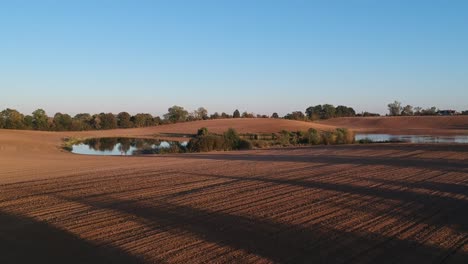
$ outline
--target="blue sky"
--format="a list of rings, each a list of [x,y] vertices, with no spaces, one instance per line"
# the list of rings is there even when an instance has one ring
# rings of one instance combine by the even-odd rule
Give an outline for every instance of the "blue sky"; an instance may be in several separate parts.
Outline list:
[[[386,112],[386,104],[396,99],[414,106],[468,109],[468,1],[368,1],[362,0],[292,1],[202,1],[118,1],[66,1],[60,0],[25,1],[0,1],[0,108],[12,107],[28,114],[38,108],[43,108],[51,115],[59,111],[74,114],[80,112],[148,112],[161,115],[172,105],[180,105],[190,110],[204,105],[210,112],[219,111],[231,112],[237,108],[242,111],[270,114],[274,111],[284,114],[291,111],[304,110],[307,106],[326,103],[350,105],[359,111]]]

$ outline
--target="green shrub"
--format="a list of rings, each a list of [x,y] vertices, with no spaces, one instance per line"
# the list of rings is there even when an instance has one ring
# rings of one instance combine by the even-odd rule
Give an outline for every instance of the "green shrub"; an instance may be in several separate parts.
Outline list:
[[[227,150],[233,150],[238,149],[239,143],[241,139],[237,132],[233,128],[229,128],[224,134],[224,149]]]
[[[354,143],[355,139],[354,138],[354,133],[345,128],[337,128],[335,132],[337,138],[336,139],[336,144],[350,144]]]
[[[337,136],[334,132],[331,132],[327,131],[322,133],[322,140],[323,144],[328,145],[336,144]]]
[[[190,140],[187,146],[188,151],[193,152],[207,152],[217,150],[224,150],[224,144],[225,142],[223,137],[222,136],[214,135],[205,135],[203,136],[199,136]]]
[[[249,150],[253,148],[253,145],[251,141],[243,139],[241,139],[238,144],[237,149],[242,150]]]
[[[307,143],[311,145],[316,145],[321,144],[322,141],[320,133],[315,129],[311,128],[308,130],[307,137]]]
[[[190,140],[187,146],[187,150],[190,152],[204,152],[225,150],[253,149],[253,144],[249,140],[240,138],[237,132],[232,128],[225,132],[222,136],[218,135],[210,134],[205,134],[206,130],[202,128],[199,131],[198,136]]]
[[[279,133],[279,134],[277,139],[280,144],[284,146],[286,146],[290,145],[290,139],[291,137],[289,131],[283,130]]]
[[[338,144],[344,144],[346,139],[345,138],[345,132],[339,128],[335,130],[336,139],[335,143]]]
[[[357,142],[360,144],[369,144],[374,143],[374,141],[368,138],[363,138],[365,139],[361,139]]]
[[[253,144],[253,147],[258,148],[265,148],[269,146],[269,142],[264,140],[254,140],[250,142]]]
[[[307,144],[307,139],[306,132],[302,131],[298,131],[291,133],[291,137],[290,142],[292,145],[303,144]]]
[[[201,136],[208,135],[209,133],[207,128],[205,127],[198,129],[197,134],[197,136]]]

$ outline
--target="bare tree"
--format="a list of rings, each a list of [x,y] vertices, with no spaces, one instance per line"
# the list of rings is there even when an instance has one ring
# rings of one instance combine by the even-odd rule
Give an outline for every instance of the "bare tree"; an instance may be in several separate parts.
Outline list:
[[[401,102],[395,101],[392,103],[388,104],[389,114],[392,116],[397,116],[401,115],[402,108],[401,106]]]

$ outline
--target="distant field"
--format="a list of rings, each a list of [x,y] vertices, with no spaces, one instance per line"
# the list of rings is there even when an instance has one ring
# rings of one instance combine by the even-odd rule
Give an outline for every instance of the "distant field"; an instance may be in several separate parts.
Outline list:
[[[468,116],[410,116],[406,117],[365,117],[337,118],[318,122],[323,125],[349,128],[359,132],[378,133],[408,134],[451,135],[460,134],[458,135],[468,134]]]
[[[427,145],[393,144],[325,146],[213,153],[122,157],[73,155],[60,149],[61,139],[68,136],[143,136],[158,133],[194,133],[202,125],[214,132],[221,132],[232,126],[241,132],[275,132],[282,129],[299,130],[311,127],[326,129],[333,127],[320,124],[280,120],[245,119],[205,121],[139,129],[81,132],[45,132],[0,130],[0,256],[0,263],[270,263],[344,263],[468,263],[468,145]]]

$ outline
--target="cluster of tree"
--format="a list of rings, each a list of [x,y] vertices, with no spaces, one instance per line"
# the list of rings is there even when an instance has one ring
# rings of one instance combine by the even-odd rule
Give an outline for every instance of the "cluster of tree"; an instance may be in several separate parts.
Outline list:
[[[231,128],[221,135],[213,134],[209,133],[207,127],[199,129],[196,137],[191,139],[188,143],[187,148],[188,152],[203,152],[225,150],[225,151],[230,150],[253,149],[252,143],[248,140],[241,138],[235,130]]]
[[[286,115],[284,118],[286,119],[301,120],[310,120],[327,119],[339,117],[352,117],[356,116],[355,110],[351,107],[341,105],[336,107],[330,104],[320,105],[312,106],[308,107],[305,111],[305,113],[301,111],[295,111]]]
[[[318,145],[322,144],[326,145],[341,144],[351,144],[355,142],[354,132],[344,128],[338,128],[334,131],[319,131],[312,128],[307,131],[302,131],[292,132],[284,130],[273,138],[277,141],[274,143],[278,143],[284,146],[293,145]]]
[[[367,112],[364,112],[356,114],[356,117],[377,117],[381,115],[377,113],[372,113],[365,111]]]
[[[108,129],[123,128],[142,127],[158,125],[163,121],[158,117],[154,117],[150,114],[144,113],[140,113],[133,116],[126,112],[122,112],[116,115],[109,113],[102,113],[93,115],[86,113],[82,113],[78,114],[73,117],[68,114],[56,113],[53,117],[49,117],[43,109],[36,110],[30,115],[24,115],[16,110],[8,108],[0,112],[0,128],[15,129],[29,129],[40,130],[63,131],[71,131],[94,130]]]
[[[284,130],[279,133],[274,133],[270,135],[247,134],[241,135],[237,133],[234,129],[230,129],[221,135],[209,133],[207,128],[200,128],[196,137],[190,140],[187,146],[187,151],[192,152],[203,152],[228,150],[251,149],[254,147],[261,148],[282,145],[280,146],[301,145],[318,145],[323,144],[327,145],[336,144],[351,144],[355,142],[355,138],[353,132],[343,128],[339,128],[333,131],[319,131],[311,128],[307,131],[301,131],[293,132]]]
[[[392,116],[420,116],[437,115],[439,112],[438,108],[433,106],[433,107],[428,108],[424,109],[421,107],[414,107],[410,105],[402,106],[402,103],[398,101],[394,101],[393,103],[388,104],[389,115]]]
[[[162,124],[201,120],[225,118],[269,118],[265,115],[256,115],[246,112],[241,113],[236,109],[232,115],[224,113],[215,113],[210,116],[205,108],[201,107],[190,113],[181,106],[171,106],[162,120],[159,116],[154,117],[148,113],[140,113],[135,115],[131,115],[126,112],[122,112],[116,115],[112,113],[102,113],[93,115],[86,113],[82,113],[78,114],[73,117],[67,114],[57,113],[52,117],[49,117],[43,109],[39,109],[33,112],[32,115],[24,115],[13,109],[6,109],[0,112],[0,128],[15,129],[26,129],[58,131],[71,131],[94,130],[122,128],[135,128],[152,126]],[[275,112],[276,118],[279,118]]]

